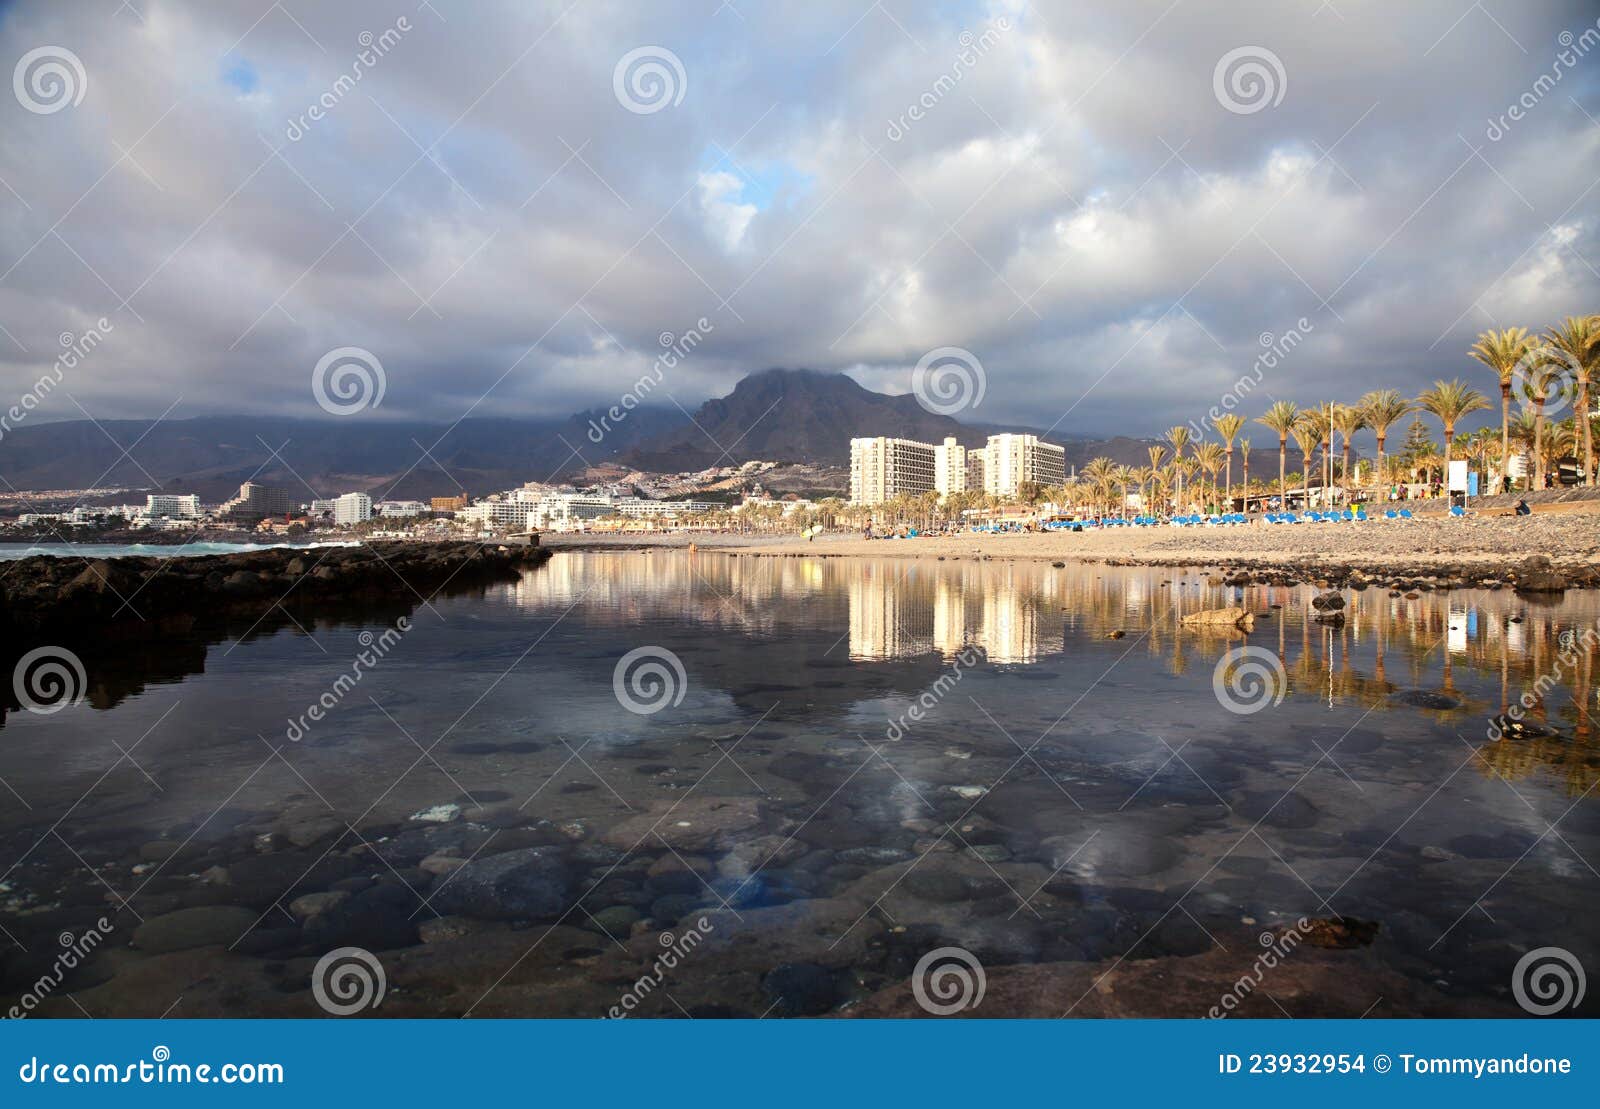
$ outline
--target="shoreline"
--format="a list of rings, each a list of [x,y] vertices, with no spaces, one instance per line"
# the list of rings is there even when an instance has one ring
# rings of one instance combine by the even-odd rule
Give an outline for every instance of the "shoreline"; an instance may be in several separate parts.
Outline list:
[[[865,540],[854,534],[829,533],[809,542],[791,536],[702,534],[544,535],[543,547],[554,552],[680,550],[694,549],[737,557],[878,558],[944,561],[1029,561],[1124,567],[1221,568],[1229,577],[1282,584],[1301,579],[1343,584],[1363,579],[1400,585],[1424,580],[1453,587],[1528,587],[1535,572],[1555,571],[1563,588],[1600,588],[1600,511],[1538,512],[1530,517],[1418,518],[1410,521],[1182,528],[1122,528],[1027,534],[966,534]]]

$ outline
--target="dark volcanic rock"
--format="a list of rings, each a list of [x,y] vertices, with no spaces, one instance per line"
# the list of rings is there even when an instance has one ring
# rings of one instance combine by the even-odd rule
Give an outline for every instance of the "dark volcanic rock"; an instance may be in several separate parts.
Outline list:
[[[488,919],[508,920],[557,916],[571,905],[572,880],[567,865],[552,848],[529,848],[471,861],[453,872],[433,897],[433,905],[441,913]]]

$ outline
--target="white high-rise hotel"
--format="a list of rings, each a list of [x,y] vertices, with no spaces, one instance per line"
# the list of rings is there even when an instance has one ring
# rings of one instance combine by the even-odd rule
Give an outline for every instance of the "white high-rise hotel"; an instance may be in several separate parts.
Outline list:
[[[986,447],[969,451],[951,437],[939,445],[882,437],[852,439],[851,444],[851,503],[869,505],[882,503],[901,495],[916,495],[932,491],[944,496],[980,487],[982,492],[1002,497],[1015,496],[1024,481],[1044,486],[1062,484],[1065,480],[1064,448],[1040,441],[1036,435],[1005,433],[988,437]]]

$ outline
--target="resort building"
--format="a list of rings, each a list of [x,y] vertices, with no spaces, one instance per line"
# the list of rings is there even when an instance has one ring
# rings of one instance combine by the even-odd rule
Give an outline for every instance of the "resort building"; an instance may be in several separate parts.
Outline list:
[[[354,492],[342,495],[334,501],[333,520],[336,525],[345,526],[365,522],[372,517],[372,500],[366,493]]]
[[[946,437],[941,444],[934,448],[935,473],[935,489],[942,497],[965,491],[968,487],[968,452],[954,437]]]
[[[314,517],[329,517],[333,515],[337,499],[331,498],[325,499],[313,499],[310,503],[308,510],[308,515]]]
[[[1042,442],[1036,435],[1005,433],[989,436],[984,452],[984,492],[1003,497],[1016,496],[1022,483],[1030,482],[1040,486],[1052,486],[1064,484],[1066,471],[1064,447]]]
[[[470,498],[464,493],[457,496],[435,497],[431,499],[431,508],[433,512],[442,513],[448,513],[459,512],[468,506]]]
[[[389,518],[414,518],[429,513],[429,507],[422,502],[413,500],[381,501],[373,507],[379,516]]]
[[[241,485],[235,497],[223,503],[218,510],[218,517],[231,522],[255,523],[265,518],[289,515],[295,511],[296,506],[290,494],[285,490],[255,482],[247,482]]]
[[[147,496],[143,515],[150,517],[171,517],[192,518],[197,517],[202,513],[198,495],[154,494]]]
[[[869,505],[883,503],[901,495],[913,495],[935,491],[936,485],[935,446],[908,440],[876,437],[851,439],[851,475],[850,500],[852,504]]]

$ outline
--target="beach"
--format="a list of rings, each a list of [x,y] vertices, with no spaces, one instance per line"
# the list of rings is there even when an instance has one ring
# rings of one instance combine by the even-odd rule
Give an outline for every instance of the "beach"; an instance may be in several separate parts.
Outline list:
[[[865,540],[857,533],[827,533],[809,542],[796,536],[715,534],[545,535],[541,541],[552,550],[669,547],[727,550],[758,556],[852,557],[938,559],[980,558],[1101,563],[1117,565],[1228,566],[1240,569],[1330,573],[1358,570],[1368,574],[1458,576],[1475,581],[1492,581],[1533,555],[1543,555],[1576,586],[1600,585],[1600,504],[1549,505],[1527,517],[1484,515],[1460,518],[1425,516],[1411,520],[1285,525],[1257,523],[1228,527],[1120,527],[1037,533],[976,534]]]

